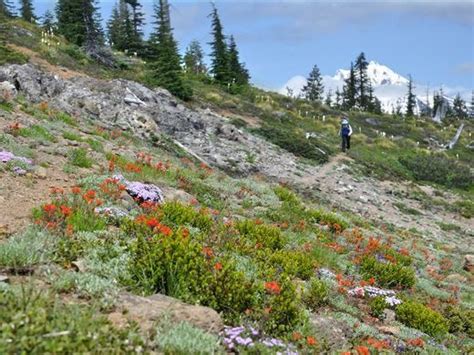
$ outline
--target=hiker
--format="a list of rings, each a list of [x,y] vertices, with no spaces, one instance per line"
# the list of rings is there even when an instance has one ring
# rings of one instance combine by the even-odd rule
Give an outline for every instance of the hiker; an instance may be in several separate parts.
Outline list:
[[[341,135],[342,143],[342,151],[345,152],[345,151],[350,149],[350,140],[352,133],[353,133],[352,128],[347,117],[343,116],[342,118],[341,116],[341,127],[339,133]]]

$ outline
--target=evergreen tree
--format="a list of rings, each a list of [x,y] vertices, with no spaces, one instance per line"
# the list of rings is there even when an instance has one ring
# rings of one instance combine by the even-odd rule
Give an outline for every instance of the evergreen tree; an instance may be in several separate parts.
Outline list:
[[[321,102],[323,98],[324,88],[322,81],[322,77],[319,69],[317,65],[315,65],[309,75],[307,79],[307,84],[303,87],[302,92],[305,98],[306,99],[312,102]]]
[[[470,114],[470,117],[473,118],[474,116],[474,91],[473,89],[471,96]]]
[[[0,18],[2,17],[6,18],[13,17],[14,15],[14,9],[12,4],[10,0],[0,0]]]
[[[455,96],[453,103],[453,113],[454,117],[461,119],[464,119],[468,117],[468,112],[467,107],[465,102],[461,97],[459,93]]]
[[[340,109],[342,106],[342,94],[338,87],[336,90],[335,97],[335,108]]]
[[[442,95],[442,88],[441,90],[441,95],[440,93],[435,91],[433,95],[433,109],[432,114],[434,118],[434,114],[435,116],[438,109],[442,104],[443,100]]]
[[[183,78],[181,64],[181,59],[178,52],[177,44],[173,37],[170,18],[169,4],[167,0],[158,0],[155,4],[154,10],[155,24],[155,28],[152,37],[154,41],[152,45],[155,60],[151,63],[151,76],[158,86],[166,88],[174,95],[183,99],[188,99],[192,96],[190,88],[186,86]]]
[[[355,68],[355,72],[357,93],[356,96],[359,109],[369,111],[371,103],[369,97],[369,91],[370,81],[368,77],[367,72],[368,63],[365,57],[364,51],[356,58]]]
[[[407,98],[407,108],[406,113],[407,117],[413,117],[414,115],[414,111],[416,103],[416,97],[414,93],[413,92],[414,86],[413,88],[413,83],[411,75],[409,75],[408,91]]]
[[[349,77],[345,81],[343,89],[343,99],[342,108],[346,110],[352,110],[356,105],[356,97],[357,93],[356,80],[356,76],[353,63],[351,62]]]
[[[213,8],[210,16],[212,20],[212,31],[213,41],[210,43],[211,47],[211,53],[210,55],[212,59],[211,64],[211,69],[210,71],[213,76],[214,80],[218,83],[226,85],[230,83],[228,50],[223,32],[223,28],[218,14],[217,9],[213,3]]]
[[[139,53],[142,53],[144,49],[143,36],[143,28],[145,24],[145,17],[142,11],[142,6],[138,0],[125,0],[131,6],[132,10],[132,24],[133,30],[130,36],[129,41],[129,50]]]
[[[332,91],[333,90],[329,89],[326,96],[325,103],[328,107],[332,107]]]
[[[96,0],[58,0],[56,7],[56,14],[58,25],[58,31],[67,39],[71,42],[79,46],[85,46],[90,49],[103,43],[103,37],[100,22],[100,16],[96,6]]]
[[[204,54],[201,46],[198,41],[194,40],[189,45],[186,50],[184,57],[184,63],[186,72],[196,75],[207,74],[207,69],[204,62]]]
[[[133,49],[130,46],[133,40],[134,36],[134,29],[131,14],[129,10],[129,6],[125,0],[119,0],[118,4],[116,3],[114,7],[110,18],[107,24],[107,30],[109,42],[112,47],[117,50],[124,51],[128,51]]]
[[[229,42],[228,51],[227,55],[229,68],[228,69],[230,82],[239,86],[248,85],[250,77],[248,71],[245,67],[240,61],[239,54],[235,40],[233,36],[231,36]]]
[[[32,2],[32,0],[20,0],[20,5],[21,5],[20,9],[21,17],[24,21],[35,23],[37,19],[37,18],[34,13],[34,8]]]
[[[55,19],[54,14],[51,10],[47,10],[43,16],[41,23],[41,26],[45,31],[50,32],[54,32],[56,29],[56,23]]]

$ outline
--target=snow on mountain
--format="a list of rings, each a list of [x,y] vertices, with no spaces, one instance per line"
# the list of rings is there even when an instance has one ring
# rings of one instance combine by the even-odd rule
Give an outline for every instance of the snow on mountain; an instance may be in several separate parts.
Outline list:
[[[408,79],[397,73],[388,67],[375,61],[370,61],[368,65],[367,73],[374,89],[374,93],[381,102],[383,111],[389,113],[396,112],[399,106],[402,112],[406,111],[406,100]],[[327,75],[323,76],[323,82],[326,93],[331,90],[334,100],[334,94],[338,88],[342,92],[344,81],[349,75],[349,70],[343,69],[339,69],[334,76]],[[416,102],[415,113],[417,114],[426,109],[428,101],[432,107],[432,101],[433,89],[429,89],[426,85],[414,84],[414,92],[417,97]],[[290,79],[279,91],[281,94],[288,95],[290,91],[292,96],[296,97],[301,95],[301,91],[306,83],[305,77],[299,75]],[[458,87],[456,88],[442,87],[448,101],[452,104],[453,97],[459,92],[466,101],[470,103],[471,91],[467,89]]]

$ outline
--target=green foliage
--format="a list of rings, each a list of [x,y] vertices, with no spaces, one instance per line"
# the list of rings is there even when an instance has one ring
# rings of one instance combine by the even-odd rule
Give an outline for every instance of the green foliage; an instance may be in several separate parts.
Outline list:
[[[25,137],[31,138],[39,141],[46,140],[44,141],[55,142],[56,138],[45,128],[41,126],[37,125],[33,125],[33,126],[26,128],[20,128],[19,131],[19,135]]]
[[[116,329],[102,316],[97,314],[95,310],[87,306],[65,305],[56,300],[54,296],[36,291],[31,287],[13,288],[7,291],[0,291],[0,339],[0,353],[8,354],[33,353],[119,353],[134,352],[137,347],[145,345],[135,329],[128,326],[121,330]]]
[[[329,288],[327,284],[323,281],[316,278],[314,278],[309,281],[309,285],[307,287],[304,291],[302,298],[303,301],[311,310],[316,311],[320,307],[327,304],[329,300]]]
[[[328,225],[333,231],[339,227],[341,232],[342,231],[349,227],[348,222],[334,213],[328,212],[321,209],[317,210],[311,209],[306,211],[307,217],[311,222],[316,223]]]
[[[71,126],[77,126],[77,123],[75,119],[66,113],[59,111],[60,112],[55,112],[52,117],[55,120],[57,120],[65,123]]]
[[[444,317],[447,319],[450,333],[464,333],[473,339],[474,335],[474,310],[470,309],[462,309],[459,307],[452,306],[448,306],[443,313]]]
[[[129,237],[136,238],[130,250],[131,256],[129,267],[132,280],[136,286],[148,293],[163,293],[191,303],[197,303],[209,306],[230,316],[241,313],[252,306],[254,294],[252,283],[246,280],[243,274],[237,271],[233,263],[227,259],[219,261],[213,259],[208,251],[207,255],[202,244],[178,231],[166,236],[154,234],[148,226],[130,222],[125,225],[125,232]]]
[[[156,345],[161,352],[165,354],[174,354],[178,355],[195,354],[224,354],[224,351],[219,344],[220,342],[217,336],[213,335],[193,326],[186,322],[182,322],[176,325],[168,324],[170,322],[162,322],[159,327],[155,339]]]
[[[265,248],[269,248],[275,250],[280,249],[284,246],[285,242],[285,237],[278,228],[264,224],[258,224],[251,220],[244,220],[236,223],[235,227],[239,232],[242,236],[251,241],[255,244],[258,243]]]
[[[269,262],[273,264],[277,269],[281,269],[285,274],[300,278],[300,279],[307,280],[314,275],[315,269],[315,262],[312,258],[311,254],[307,252],[298,250],[280,250],[271,254],[269,258]],[[265,257],[268,258],[268,255]]]
[[[474,216],[474,201],[466,199],[462,200],[460,200],[455,202],[453,208],[455,211],[459,211],[459,213],[466,218],[473,218]]]
[[[209,232],[213,226],[214,222],[211,216],[203,210],[197,212],[192,206],[188,206],[176,201],[173,201],[162,204],[160,211],[163,213],[160,218],[162,222],[168,225],[176,227],[186,225],[198,228],[202,231]]]
[[[82,137],[80,135],[73,132],[71,132],[67,131],[63,133],[63,138],[68,139],[66,140],[77,141],[79,142],[82,141]]]
[[[324,163],[328,161],[328,151],[321,143],[315,143],[314,139],[309,140],[300,132],[295,130],[293,131],[275,125],[275,126],[266,125],[254,130],[254,132],[262,136],[271,142],[280,147],[297,156],[313,160],[319,163]],[[319,149],[325,150],[326,154],[323,154]]]
[[[274,188],[274,191],[278,198],[282,201],[294,206],[299,206],[301,205],[301,201],[297,195],[287,188],[282,186],[278,186]]]
[[[30,228],[23,233],[12,237],[0,244],[0,267],[6,268],[10,268],[19,270],[47,262],[52,260],[53,254],[56,247],[56,240],[48,233],[35,228]]]
[[[392,287],[411,288],[415,283],[415,275],[414,270],[410,267],[405,266],[388,262],[380,262],[373,256],[365,256],[360,263],[360,271],[363,277],[367,279],[374,277],[378,284],[383,287]]]
[[[373,298],[369,300],[370,314],[373,316],[380,319],[383,316],[385,308],[389,307],[388,306],[387,302],[386,302],[384,297],[380,296],[378,296]]]
[[[443,336],[448,332],[449,328],[448,322],[442,315],[418,302],[412,301],[405,301],[400,305],[396,307],[396,314],[397,320],[410,327],[418,329],[432,336]]]
[[[88,143],[92,150],[96,151],[94,152],[98,152],[102,153],[104,152],[104,148],[102,143],[99,141],[92,138],[87,138],[86,141]]]
[[[88,156],[87,151],[83,148],[76,148],[78,149],[74,149],[69,152],[69,162],[74,166],[80,167],[83,168],[91,168],[93,164],[93,162]]]
[[[423,181],[433,182],[450,187],[454,187],[466,189],[473,185],[473,176],[468,166],[462,164],[450,158],[443,154],[418,154],[416,155],[404,156],[399,159],[402,164],[411,172],[416,180]]]

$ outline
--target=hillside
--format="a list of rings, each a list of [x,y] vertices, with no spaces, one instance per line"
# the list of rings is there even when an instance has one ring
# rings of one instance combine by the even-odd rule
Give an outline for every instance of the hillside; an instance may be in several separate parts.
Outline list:
[[[41,42],[41,31],[16,20],[10,28],[8,57],[0,67],[0,259],[0,353],[134,352],[178,354],[263,353],[470,353],[473,349],[474,196],[472,122],[467,122],[458,144],[451,151],[442,148],[454,135],[460,122],[442,125],[428,121],[350,112],[354,132],[353,147],[347,154],[340,153],[338,131],[341,112],[251,87],[236,95],[204,81],[189,77],[195,96],[191,102],[182,102],[162,89],[149,86],[142,61],[117,54],[124,67],[107,70],[86,57],[81,50],[56,37]]]

